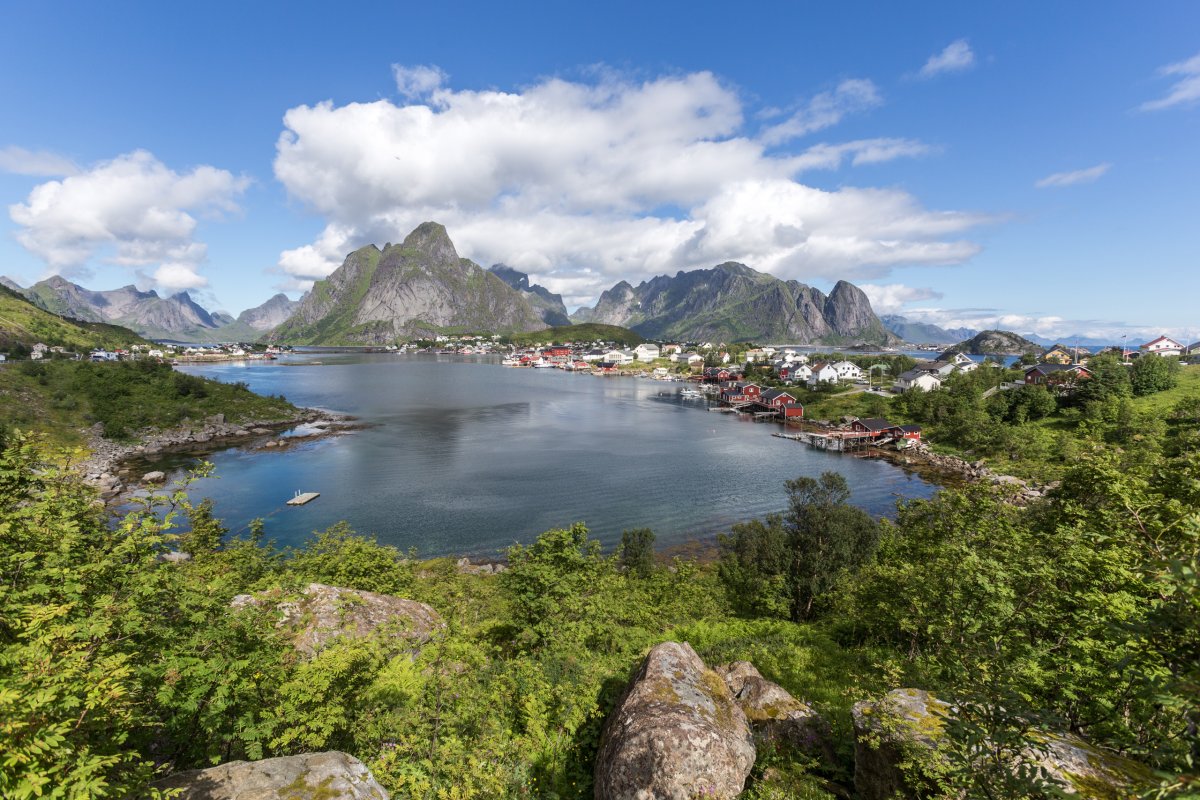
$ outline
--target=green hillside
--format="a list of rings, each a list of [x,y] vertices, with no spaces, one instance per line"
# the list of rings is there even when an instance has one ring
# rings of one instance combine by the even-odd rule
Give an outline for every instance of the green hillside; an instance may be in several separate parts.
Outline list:
[[[127,328],[105,323],[71,320],[41,309],[7,287],[0,286],[0,352],[20,351],[38,342],[80,351],[98,348],[112,349],[126,347],[133,344],[148,344],[146,340]]]

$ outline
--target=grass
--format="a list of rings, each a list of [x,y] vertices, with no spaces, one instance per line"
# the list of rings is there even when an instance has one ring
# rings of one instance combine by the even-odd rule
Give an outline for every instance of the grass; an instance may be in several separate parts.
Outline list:
[[[0,286],[0,352],[8,352],[16,345],[28,346],[39,342],[52,346],[61,346],[80,352],[99,348],[112,349],[125,348],[133,344],[150,344],[146,340],[129,329],[111,324],[71,320],[43,310],[6,287]]]
[[[144,428],[160,430],[202,421],[209,416],[224,414],[228,422],[282,420],[292,417],[297,409],[284,399],[253,394],[244,384],[226,384],[173,371],[168,365],[150,361],[97,363],[65,361],[11,363],[0,370],[0,426],[43,433],[54,444],[71,447],[84,443],[87,430],[99,422],[107,438],[128,439]]]
[[[1171,389],[1143,397],[1133,399],[1135,409],[1140,412],[1147,413],[1152,413],[1164,416],[1170,412],[1172,408],[1185,398],[1200,396],[1200,365],[1188,365],[1181,368],[1177,385]]]

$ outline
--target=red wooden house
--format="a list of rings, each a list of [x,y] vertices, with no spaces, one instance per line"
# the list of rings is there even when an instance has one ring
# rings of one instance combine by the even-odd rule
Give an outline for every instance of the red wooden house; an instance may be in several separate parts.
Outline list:
[[[784,418],[803,418],[804,411],[803,407],[792,395],[777,389],[769,389],[761,392],[758,403],[766,409],[780,412]]]
[[[753,402],[758,400],[762,392],[762,388],[758,384],[738,381],[733,381],[722,384],[721,399],[726,402],[731,403]]]

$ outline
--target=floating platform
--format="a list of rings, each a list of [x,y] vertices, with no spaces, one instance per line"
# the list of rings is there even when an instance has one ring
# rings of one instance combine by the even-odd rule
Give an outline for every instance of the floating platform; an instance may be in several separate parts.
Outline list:
[[[287,505],[296,506],[304,505],[319,497],[321,493],[315,492],[309,492],[305,493],[299,493],[295,496],[287,501]]]

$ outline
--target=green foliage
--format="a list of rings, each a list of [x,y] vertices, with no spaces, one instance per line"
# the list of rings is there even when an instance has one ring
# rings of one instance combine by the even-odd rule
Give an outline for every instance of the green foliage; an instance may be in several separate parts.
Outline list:
[[[797,621],[811,617],[834,587],[872,558],[879,536],[878,523],[865,512],[846,503],[850,493],[843,475],[827,471],[818,479],[803,477],[785,482],[790,505],[786,515],[770,515],[765,519],[734,525],[730,534],[718,537],[721,550],[719,573],[732,604],[744,614],[788,615]]]
[[[1135,360],[1130,370],[1130,378],[1133,394],[1140,397],[1171,389],[1177,385],[1179,379],[1180,365],[1176,359],[1168,357],[1144,356]]]
[[[642,336],[627,328],[597,323],[581,323],[579,324],[553,327],[537,331],[509,334],[501,338],[501,342],[522,346],[601,341],[628,347],[633,347],[646,341]]]
[[[107,438],[123,439],[144,428],[167,428],[191,422],[199,423],[209,416],[223,413],[229,421],[289,419],[297,410],[283,399],[258,396],[244,384],[227,384],[174,371],[169,364],[149,360],[98,363],[62,361],[23,363],[19,371],[7,370],[0,374],[0,384],[21,399],[17,403],[6,399],[0,406],[0,419],[9,419],[25,428],[42,429],[47,426],[83,429],[100,422]],[[49,419],[41,419],[42,415],[27,416],[30,408],[36,409],[51,406]]]
[[[298,583],[316,582],[336,586],[388,594],[403,594],[412,587],[414,576],[413,560],[394,547],[381,545],[372,537],[359,537],[344,520],[321,532],[302,549],[292,553],[288,565],[288,570]]]
[[[509,569],[501,575],[501,583],[513,597],[513,619],[515,624],[528,633],[532,644],[541,645],[549,641],[581,637],[590,617],[600,611],[595,601],[597,583],[611,568],[611,564],[601,556],[599,542],[588,538],[586,525],[577,522],[569,528],[543,532],[531,546],[515,545],[507,551]]]
[[[622,531],[621,543],[618,549],[618,565],[631,575],[641,578],[649,577],[653,573],[655,566],[654,544],[655,536],[652,530],[646,527]]]
[[[214,517],[214,504],[211,498],[206,498],[201,502],[187,508],[186,515],[191,529],[180,537],[180,549],[194,557],[202,557],[216,551],[221,545],[222,539],[229,531]]]

